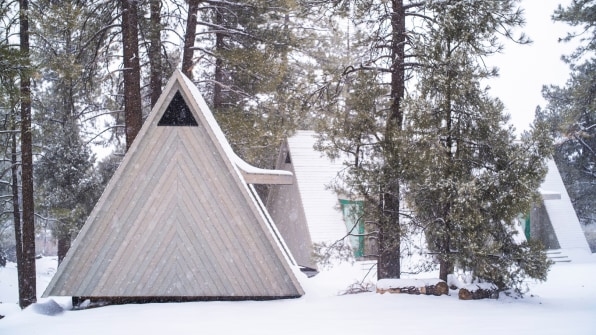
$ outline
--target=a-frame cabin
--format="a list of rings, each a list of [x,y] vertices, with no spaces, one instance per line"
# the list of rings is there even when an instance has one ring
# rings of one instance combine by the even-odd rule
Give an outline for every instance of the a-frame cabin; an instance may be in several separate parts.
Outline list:
[[[164,91],[73,244],[46,290],[43,296],[72,296],[74,302],[86,299],[116,303],[131,302],[210,300],[274,299],[300,297],[303,292],[295,273],[299,273],[288,250],[250,183],[290,183],[292,175],[282,171],[264,170],[252,167],[236,156],[195,85],[177,70],[166,86]]]

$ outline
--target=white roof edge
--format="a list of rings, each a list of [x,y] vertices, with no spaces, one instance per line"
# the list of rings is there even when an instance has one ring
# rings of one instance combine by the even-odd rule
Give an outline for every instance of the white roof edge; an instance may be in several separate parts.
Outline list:
[[[264,169],[253,166],[241,159],[236,153],[232,151],[233,158],[231,158],[234,163],[240,170],[246,182],[250,184],[293,184],[293,174],[289,171]]]
[[[543,200],[558,200],[562,199],[562,197],[561,192],[544,190],[540,189],[539,192]]]

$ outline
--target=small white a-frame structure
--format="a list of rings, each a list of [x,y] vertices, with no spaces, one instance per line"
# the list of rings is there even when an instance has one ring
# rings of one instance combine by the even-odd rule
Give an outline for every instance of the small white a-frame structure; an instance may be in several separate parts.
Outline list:
[[[236,157],[195,85],[180,72],[176,71],[164,90],[162,95],[88,219],[46,290],[44,296],[71,296],[78,299],[93,299],[119,302],[134,301],[223,300],[290,298],[304,294],[295,274],[292,258],[251,186],[246,184],[260,182],[285,183],[293,177],[288,172],[263,170],[252,167]]]
[[[555,161],[551,158],[547,162],[548,171],[541,186],[541,191],[543,202],[534,206],[530,218],[530,236],[543,242],[548,249],[561,249],[558,253],[563,253],[568,255],[570,260],[576,256],[580,256],[592,253],[584,233]]]
[[[293,136],[286,139],[282,145],[276,167],[293,173],[295,180],[291,185],[275,185],[271,188],[266,202],[266,206],[273,219],[299,265],[317,270],[317,265],[312,256],[315,244],[327,243],[329,245],[344,238],[348,234],[337,193],[328,187],[338,176],[344,167],[342,159],[331,160],[313,148],[316,141],[316,132],[299,130]]]

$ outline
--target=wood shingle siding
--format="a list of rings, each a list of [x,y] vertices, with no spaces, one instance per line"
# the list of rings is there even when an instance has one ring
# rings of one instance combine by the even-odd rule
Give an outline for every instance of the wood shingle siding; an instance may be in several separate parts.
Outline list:
[[[245,181],[238,162],[198,91],[190,81],[177,71],[166,87],[162,96],[87,221],[43,296],[108,297],[173,297],[207,299],[264,299],[302,296],[303,292],[291,266],[293,259],[282,251],[283,241],[273,233],[268,220]],[[157,126],[158,121],[176,92],[180,92],[197,122],[198,126]],[[285,172],[273,171],[271,175],[288,176]],[[264,175],[269,174],[266,170],[253,169]]]

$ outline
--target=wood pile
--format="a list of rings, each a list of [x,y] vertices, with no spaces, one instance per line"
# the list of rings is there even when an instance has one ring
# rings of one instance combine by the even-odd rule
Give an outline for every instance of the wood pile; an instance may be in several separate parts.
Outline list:
[[[432,295],[437,296],[449,294],[449,288],[446,282],[439,279],[380,279],[377,284],[376,292],[381,294],[388,293],[401,293],[419,295]]]
[[[493,299],[497,299],[499,294],[498,290],[496,286],[491,284],[486,285],[468,285],[459,289],[458,296],[460,300],[471,300],[486,299],[488,298]]]
[[[388,293],[395,294],[432,295],[437,296],[444,295],[448,295],[450,288],[446,282],[439,279],[382,279],[377,282],[376,292],[380,294]],[[458,282],[459,285],[454,284],[451,289],[455,290],[459,288],[458,294],[459,300],[497,299],[499,295],[498,289],[495,284],[485,283],[462,285]]]

